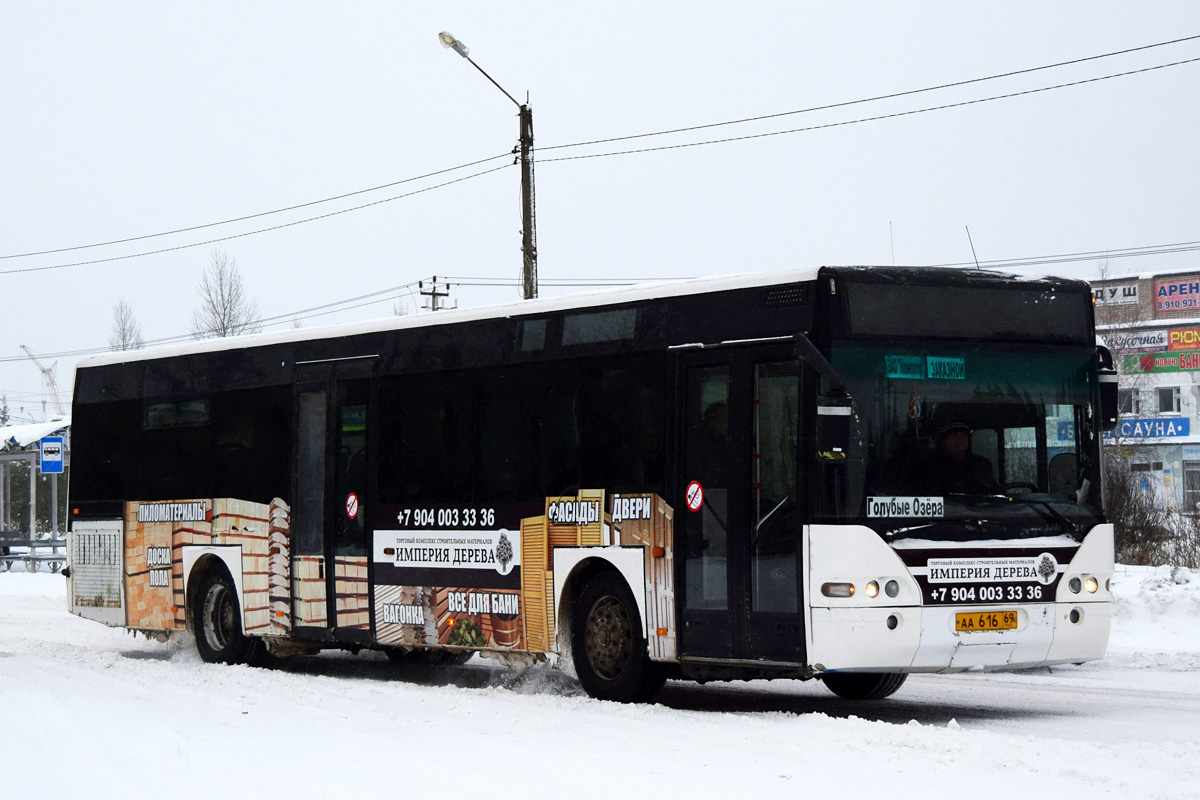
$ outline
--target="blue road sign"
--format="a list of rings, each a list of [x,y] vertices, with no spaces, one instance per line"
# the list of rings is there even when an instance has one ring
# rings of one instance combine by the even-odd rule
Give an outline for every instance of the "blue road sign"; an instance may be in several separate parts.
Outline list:
[[[41,448],[40,471],[44,474],[61,474],[64,470],[64,455],[65,445],[64,438],[60,436],[52,436],[41,439]]]

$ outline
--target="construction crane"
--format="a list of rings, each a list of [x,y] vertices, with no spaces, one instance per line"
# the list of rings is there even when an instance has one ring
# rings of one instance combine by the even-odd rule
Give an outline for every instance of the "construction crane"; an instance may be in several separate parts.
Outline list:
[[[49,367],[45,367],[29,348],[23,344],[19,346],[34,363],[42,373],[47,388],[55,408],[56,414],[60,417],[66,416],[55,375],[56,361]]]

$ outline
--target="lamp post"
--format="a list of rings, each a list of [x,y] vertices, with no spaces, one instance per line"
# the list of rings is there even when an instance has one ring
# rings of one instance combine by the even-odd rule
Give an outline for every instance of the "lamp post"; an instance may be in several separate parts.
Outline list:
[[[438,34],[443,47],[452,49],[470,63],[519,108],[519,156],[521,168],[522,208],[522,219],[523,223],[522,240],[523,265],[522,272],[522,292],[524,300],[537,297],[537,265],[534,188],[532,111],[527,99],[525,104],[520,103],[470,58],[468,47],[448,32],[444,31]]]

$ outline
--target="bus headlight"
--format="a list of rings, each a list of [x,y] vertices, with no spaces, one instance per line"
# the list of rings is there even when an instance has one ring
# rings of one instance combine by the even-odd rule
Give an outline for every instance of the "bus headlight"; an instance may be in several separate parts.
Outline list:
[[[1077,577],[1072,577],[1069,582],[1068,586],[1071,592],[1077,594],[1081,591],[1081,580]]]
[[[1087,592],[1091,593],[1095,593],[1098,589],[1098,582],[1096,578],[1092,577],[1088,577],[1085,582],[1085,588]]]
[[[899,586],[897,580],[888,580],[884,587],[884,590],[887,596],[894,599],[899,593]]]
[[[848,598],[853,596],[855,592],[855,588],[852,583],[836,582],[831,582],[822,584],[821,591],[825,597]]]
[[[865,591],[868,597],[873,598],[877,597],[879,593],[879,587],[878,583],[874,581],[871,581],[866,584]]]

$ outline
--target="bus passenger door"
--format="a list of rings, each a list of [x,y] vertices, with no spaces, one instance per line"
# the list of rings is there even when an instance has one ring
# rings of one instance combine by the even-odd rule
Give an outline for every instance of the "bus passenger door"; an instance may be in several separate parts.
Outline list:
[[[294,502],[292,510],[292,584],[294,635],[307,640],[370,641],[368,561],[370,528],[369,513],[374,473],[370,463],[370,437],[372,374],[375,361],[371,358],[297,364],[295,393]]]
[[[677,551],[682,557],[677,586],[682,586],[680,648],[682,657],[801,663],[804,659],[800,558],[804,499],[798,454],[802,368],[790,345],[750,344],[686,352],[679,355],[677,396],[682,400],[679,467],[675,483]]]

